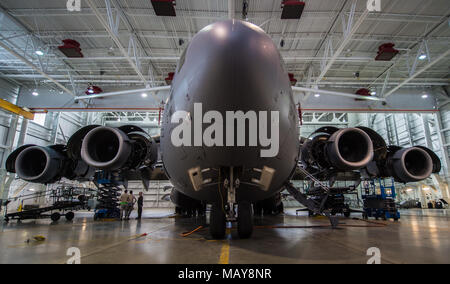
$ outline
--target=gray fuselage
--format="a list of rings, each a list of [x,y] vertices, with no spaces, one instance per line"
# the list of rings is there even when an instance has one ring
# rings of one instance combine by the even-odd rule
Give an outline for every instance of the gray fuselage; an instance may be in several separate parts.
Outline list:
[[[165,108],[161,133],[161,147],[162,159],[167,175],[177,190],[195,199],[214,203],[220,197],[217,193],[218,185],[226,176],[221,177],[218,169],[230,167],[238,168],[241,174],[237,176],[241,182],[236,192],[237,201],[248,201],[252,202],[269,198],[281,190],[284,182],[288,180],[296,166],[299,150],[298,113],[294,102],[289,78],[278,50],[269,36],[260,28],[250,23],[237,20],[228,20],[215,23],[204,28],[193,38],[180,59]],[[239,123],[226,124],[227,112],[267,112],[268,137],[273,137],[271,127],[272,112],[278,112],[279,120],[278,134],[279,138],[279,146],[275,155],[262,157],[261,150],[271,148],[262,144],[250,145],[250,136],[256,132],[248,120],[245,124],[245,145],[240,147],[237,141]],[[193,110],[196,103],[201,103],[203,115],[209,111],[216,111],[223,116],[223,146],[198,145],[195,136],[194,118],[201,116]],[[173,121],[173,115],[180,111],[185,111],[185,123],[191,124],[191,145],[174,145],[172,137],[180,123]],[[253,179],[259,179],[263,168],[271,169],[272,176],[266,188],[259,186]],[[225,129],[234,125],[234,146],[227,146],[227,134]],[[200,189],[193,185],[193,177],[200,173],[204,182]],[[201,134],[212,123],[201,123]],[[199,169],[202,171],[190,175],[189,169]],[[215,133],[212,137],[217,138],[220,133]],[[262,123],[259,119],[258,126]]]

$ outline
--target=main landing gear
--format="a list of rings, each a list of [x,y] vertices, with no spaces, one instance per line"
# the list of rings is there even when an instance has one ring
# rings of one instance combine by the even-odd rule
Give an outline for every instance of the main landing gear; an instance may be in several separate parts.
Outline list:
[[[236,203],[236,190],[240,185],[239,179],[234,179],[234,170],[231,166],[229,175],[230,179],[225,179],[224,186],[227,190],[227,204],[219,203],[213,204],[211,208],[210,221],[210,230],[211,236],[215,239],[224,239],[226,232],[226,223],[237,221],[238,234],[241,239],[251,238],[253,230],[253,211],[252,204],[246,201]],[[236,204],[237,206],[237,217],[236,214]]]

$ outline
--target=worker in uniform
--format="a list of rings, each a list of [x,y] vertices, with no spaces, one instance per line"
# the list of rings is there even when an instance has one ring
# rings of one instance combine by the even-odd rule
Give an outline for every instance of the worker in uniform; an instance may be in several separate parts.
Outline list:
[[[138,208],[138,218],[137,216],[136,220],[140,220],[142,216],[143,203],[144,201],[143,196],[143,192],[140,192],[139,195],[137,202]]]
[[[126,218],[127,211],[128,207],[128,198],[129,200],[128,190],[125,190],[120,197],[120,219],[122,220]]]
[[[131,214],[134,208],[134,204],[135,204],[137,200],[133,194],[133,191],[130,191],[130,193],[128,197],[128,206],[126,214],[126,220],[129,220]]]

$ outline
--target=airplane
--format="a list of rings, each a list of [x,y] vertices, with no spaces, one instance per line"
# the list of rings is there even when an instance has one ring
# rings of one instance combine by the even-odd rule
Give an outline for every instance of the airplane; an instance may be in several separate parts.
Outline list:
[[[10,155],[6,164],[7,170],[25,180],[41,183],[51,183],[63,178],[78,180],[92,180],[98,170],[108,172],[119,181],[142,180],[147,189],[149,180],[169,179],[173,186],[170,196],[178,208],[192,209],[211,203],[210,222],[210,234],[217,239],[225,238],[226,221],[236,221],[239,238],[250,238],[253,231],[253,206],[259,212],[262,207],[279,211],[281,190],[286,189],[310,210],[320,214],[325,213],[320,204],[294,189],[289,181],[293,179],[307,179],[327,191],[324,181],[331,182],[349,177],[356,179],[382,177],[393,177],[400,182],[411,182],[425,179],[441,170],[439,158],[430,150],[424,147],[401,148],[387,145],[381,136],[371,129],[362,127],[342,129],[324,126],[307,138],[300,139],[298,113],[293,97],[293,89],[281,55],[270,37],[256,25],[241,20],[225,20],[208,25],[196,34],[180,57],[164,110],[160,137],[151,137],[138,127],[129,125],[116,128],[97,125],[86,126],[72,135],[67,144],[43,147],[32,145],[21,146]]]

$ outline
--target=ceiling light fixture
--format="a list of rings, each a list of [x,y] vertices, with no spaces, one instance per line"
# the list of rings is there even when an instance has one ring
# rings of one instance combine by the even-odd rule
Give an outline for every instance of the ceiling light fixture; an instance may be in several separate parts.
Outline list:
[[[36,54],[40,56],[43,56],[45,54],[40,50],[38,50],[34,52],[36,53]]]
[[[425,60],[427,57],[428,56],[424,53],[423,53],[419,56],[419,60]]]
[[[149,96],[145,93],[143,93],[140,95],[144,98],[147,98]]]

